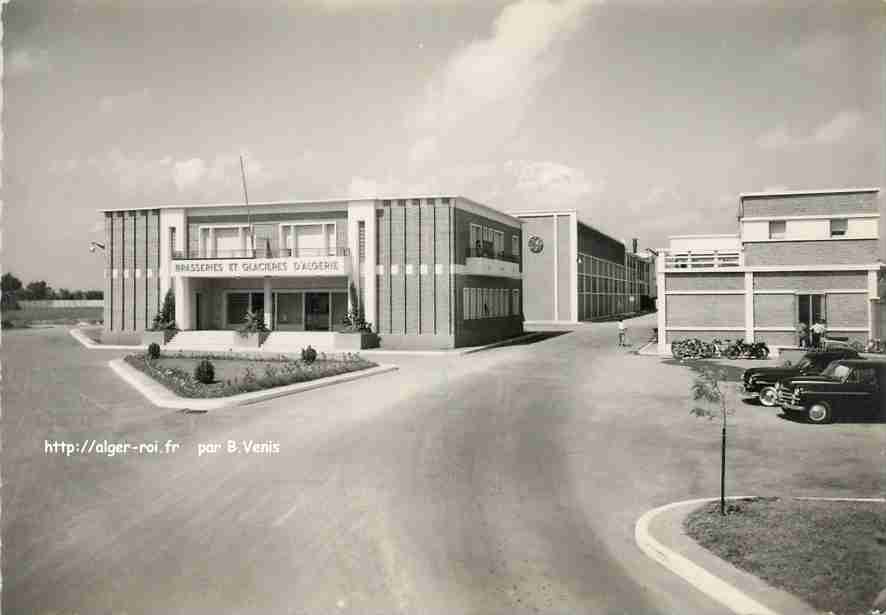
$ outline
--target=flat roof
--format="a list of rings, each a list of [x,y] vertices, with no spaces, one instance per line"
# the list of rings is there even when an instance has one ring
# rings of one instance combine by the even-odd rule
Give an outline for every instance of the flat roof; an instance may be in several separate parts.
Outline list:
[[[532,210],[512,211],[506,212],[511,216],[519,218],[526,217],[539,217],[561,215],[570,215],[575,216],[577,223],[597,232],[613,240],[622,243],[626,248],[628,244],[622,239],[616,238],[609,234],[590,224],[578,217],[576,209],[559,209],[557,210]]]
[[[865,188],[833,189],[794,191],[771,191],[755,192],[739,193],[739,199],[753,197],[791,196],[826,194],[857,193],[862,193],[879,192],[880,188],[876,187],[869,187]]]
[[[395,196],[364,197],[325,199],[296,199],[277,201],[259,201],[249,202],[249,206],[271,206],[294,205],[324,204],[343,203],[359,201],[406,200],[420,198],[424,199],[433,198],[465,198],[451,195],[414,195],[404,196]],[[208,208],[243,207],[248,206],[244,201],[234,203],[198,203],[168,204],[138,207],[130,207],[99,209],[100,212],[127,211],[165,209]]]
[[[697,234],[679,235],[675,235],[667,236],[671,239],[694,238],[738,238],[740,234],[734,233],[736,234]]]

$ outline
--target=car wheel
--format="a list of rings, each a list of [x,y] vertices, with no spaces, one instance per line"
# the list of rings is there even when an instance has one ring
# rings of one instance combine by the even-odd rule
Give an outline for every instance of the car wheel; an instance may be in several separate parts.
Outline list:
[[[777,395],[774,387],[768,386],[762,389],[759,394],[759,398],[762,405],[768,407],[774,407],[777,403]]]
[[[830,406],[825,403],[814,403],[808,408],[807,413],[808,418],[811,423],[820,424],[830,423],[832,420],[832,411]]]

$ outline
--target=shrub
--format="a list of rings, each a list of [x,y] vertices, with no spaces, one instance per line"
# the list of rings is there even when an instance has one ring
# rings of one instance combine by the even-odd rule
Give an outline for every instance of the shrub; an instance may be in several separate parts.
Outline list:
[[[151,329],[155,331],[168,330],[173,331],[177,330],[177,326],[175,322],[175,299],[173,290],[170,288],[166,293],[161,311],[156,314],[153,320]]]
[[[260,311],[247,311],[243,324],[238,331],[240,335],[245,337],[251,334],[263,332],[267,332],[262,312]]]
[[[148,345],[147,351],[148,357],[153,360],[159,358],[160,354],[160,347],[158,343],[154,342]]]
[[[205,384],[211,384],[214,380],[214,367],[211,361],[207,359],[203,359],[196,365],[194,372],[194,378],[199,382]]]
[[[304,363],[310,364],[314,362],[317,358],[317,351],[308,344],[307,348],[301,350],[301,358]]]

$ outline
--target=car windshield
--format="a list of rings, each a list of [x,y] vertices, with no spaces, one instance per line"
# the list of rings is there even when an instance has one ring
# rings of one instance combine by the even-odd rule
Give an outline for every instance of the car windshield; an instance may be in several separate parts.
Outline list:
[[[822,375],[840,380],[844,380],[851,372],[851,368],[849,366],[842,364],[838,361],[832,361],[822,373]]]

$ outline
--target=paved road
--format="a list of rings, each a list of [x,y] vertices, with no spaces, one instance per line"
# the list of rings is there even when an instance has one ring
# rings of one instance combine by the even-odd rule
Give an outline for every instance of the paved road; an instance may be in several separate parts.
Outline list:
[[[248,407],[197,415],[155,409],[117,379],[104,365],[119,352],[82,350],[63,330],[4,333],[3,585],[5,613],[237,613],[430,613],[584,613],[617,614],[724,613],[722,609],[640,553],[633,544],[633,523],[647,509],[670,501],[716,494],[718,430],[686,412],[688,369],[614,349],[615,326],[607,323],[532,345],[504,348],[461,357],[396,357],[400,372]],[[837,426],[827,434],[805,431],[844,461],[840,471],[789,475],[810,489],[883,488],[875,458],[883,453],[883,425]],[[762,437],[774,431],[788,435],[806,427],[759,414],[737,421],[736,479],[729,488],[778,489],[797,455],[789,444],[777,452],[782,462],[759,470]],[[84,440],[178,443],[181,450],[169,455],[47,455],[43,440]],[[231,441],[279,444],[279,452],[197,455],[197,445]]]

